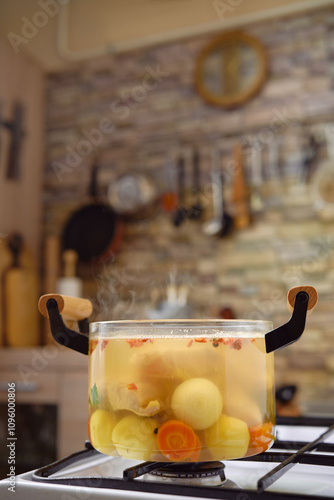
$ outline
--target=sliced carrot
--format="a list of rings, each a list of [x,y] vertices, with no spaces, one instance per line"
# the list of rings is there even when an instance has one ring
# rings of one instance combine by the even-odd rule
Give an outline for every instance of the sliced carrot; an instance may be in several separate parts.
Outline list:
[[[159,448],[162,454],[171,461],[177,462],[186,460],[194,453],[197,446],[198,446],[197,437],[192,428],[180,421],[176,420],[169,420],[160,427],[158,432],[157,441]]]
[[[247,450],[253,453],[260,453],[268,449],[269,446],[274,437],[273,434],[273,426],[271,422],[267,422],[266,424],[253,426],[249,428],[250,438],[249,449]]]
[[[250,437],[250,441],[254,441],[257,438],[261,436],[262,432],[262,425],[257,425],[249,428]]]
[[[153,343],[153,340],[146,338],[144,339],[130,339],[125,341],[130,345],[131,349],[133,347],[140,347],[144,345],[146,343]]]
[[[196,341],[194,342],[205,343],[207,342],[207,339],[203,338],[195,338],[194,340]]]
[[[137,390],[137,388],[136,384],[132,383],[128,383],[130,384],[127,384],[127,389],[130,390]]]
[[[235,339],[233,338],[223,338],[223,341],[224,345],[230,345],[234,343],[235,341]]]
[[[202,447],[201,442],[197,435],[196,436],[196,443],[195,448],[191,455],[187,458],[187,461],[192,462],[198,462],[199,460],[200,455]]]
[[[101,351],[103,351],[105,349],[109,342],[108,340],[102,340],[101,345]]]
[[[98,344],[98,340],[90,340],[89,347],[89,354],[91,355],[94,351],[96,348]]]

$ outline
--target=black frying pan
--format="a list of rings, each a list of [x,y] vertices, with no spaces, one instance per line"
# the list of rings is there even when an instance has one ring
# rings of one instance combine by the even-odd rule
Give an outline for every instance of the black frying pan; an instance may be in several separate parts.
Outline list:
[[[65,226],[63,234],[63,245],[64,249],[72,249],[76,251],[80,262],[90,262],[103,263],[109,261],[119,249],[123,233],[123,225],[119,216],[107,205],[101,202],[98,197],[97,182],[97,174],[98,168],[95,164],[92,169],[92,174],[89,193],[92,200],[91,203],[82,207],[73,213]]]

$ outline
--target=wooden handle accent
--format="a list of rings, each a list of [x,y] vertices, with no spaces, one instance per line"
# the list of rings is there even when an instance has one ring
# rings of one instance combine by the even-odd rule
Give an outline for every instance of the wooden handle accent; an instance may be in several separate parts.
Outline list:
[[[302,291],[306,292],[309,296],[308,307],[308,311],[312,310],[315,306],[317,304],[318,296],[317,292],[314,287],[310,286],[298,286],[290,289],[287,296],[288,304],[289,311],[292,312],[293,308],[294,308],[295,298],[298,292]]]
[[[40,312],[43,316],[48,317],[48,311],[46,305],[49,299],[53,299],[57,301],[59,311],[65,319],[78,321],[90,317],[93,311],[93,306],[90,300],[86,299],[73,297],[57,294],[47,294],[40,297],[39,301],[38,306]]]

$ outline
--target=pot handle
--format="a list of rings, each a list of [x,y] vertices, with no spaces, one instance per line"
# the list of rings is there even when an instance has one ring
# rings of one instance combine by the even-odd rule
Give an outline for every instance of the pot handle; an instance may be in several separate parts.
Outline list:
[[[265,336],[266,352],[269,353],[282,348],[298,340],[304,331],[306,320],[307,311],[313,309],[317,302],[317,291],[311,286],[301,286],[290,289],[287,296],[289,309],[292,310],[292,315],[289,321],[285,324],[269,332]]]
[[[85,299],[70,297],[58,294],[48,294],[40,297],[38,307],[41,314],[49,319],[52,335],[58,344],[63,345],[83,354],[88,355],[89,349],[89,326],[88,317],[93,313],[93,305],[89,300]],[[64,323],[62,316],[69,320],[74,320],[78,321],[80,333],[70,329]]]

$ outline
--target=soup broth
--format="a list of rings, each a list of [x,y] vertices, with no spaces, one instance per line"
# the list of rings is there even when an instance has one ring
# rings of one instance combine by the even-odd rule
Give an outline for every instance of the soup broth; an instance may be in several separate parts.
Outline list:
[[[234,459],[257,454],[269,448],[273,444],[275,417],[273,355],[265,352],[264,338],[247,337],[241,332],[230,338],[207,336],[199,337],[162,335],[146,338],[131,338],[120,333],[113,337],[92,336],[90,340],[89,393],[89,435],[92,446],[104,454],[138,460],[169,462],[196,462]]]

